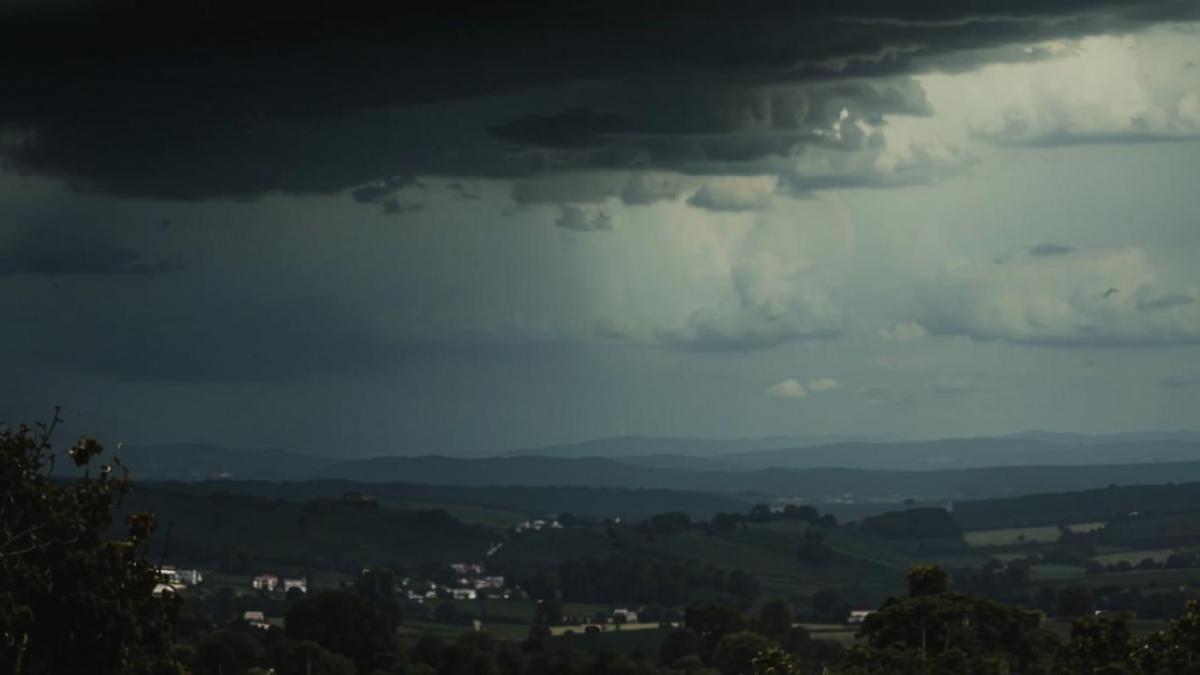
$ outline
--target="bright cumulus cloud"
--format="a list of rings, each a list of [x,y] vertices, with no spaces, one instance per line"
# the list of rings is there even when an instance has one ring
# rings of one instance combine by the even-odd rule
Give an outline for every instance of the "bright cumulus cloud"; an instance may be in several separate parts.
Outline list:
[[[794,378],[790,378],[766,387],[766,395],[781,399],[799,399],[806,398],[810,393],[818,393],[834,391],[840,389],[841,385],[836,380],[829,378],[822,378],[813,380],[805,384]]]
[[[794,378],[790,378],[767,387],[766,392],[769,396],[776,398],[787,399],[800,399],[808,396],[808,390],[804,385]]]

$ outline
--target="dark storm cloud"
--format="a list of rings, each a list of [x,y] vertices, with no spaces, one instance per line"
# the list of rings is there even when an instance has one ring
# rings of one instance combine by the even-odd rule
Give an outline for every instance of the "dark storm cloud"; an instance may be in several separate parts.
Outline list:
[[[532,115],[492,128],[491,133],[503,139],[528,145],[557,149],[577,149],[594,147],[604,144],[606,135],[633,131],[633,125],[627,120],[617,115],[599,113],[585,109],[573,109],[554,115]]]
[[[353,190],[350,194],[355,201],[362,203],[380,205],[384,215],[401,215],[422,210],[424,206],[419,203],[402,200],[400,193],[408,186],[427,187],[411,176],[393,176]]]
[[[394,196],[399,190],[416,183],[416,178],[409,176],[394,176],[353,190],[351,194],[353,199],[359,202],[377,204],[383,203],[387,199]]]
[[[10,6],[0,22],[0,61],[6,86],[0,109],[0,153],[12,171],[62,178],[81,190],[181,199],[249,198],[271,191],[322,193],[346,190],[397,174],[513,176],[541,173],[559,166],[540,151],[588,154],[567,159],[567,168],[657,166],[710,174],[831,140],[811,137],[812,123],[839,112],[839,96],[855,118],[876,126],[886,114],[925,114],[910,91],[860,87],[857,78],[887,79],[921,70],[973,67],[981,63],[1038,56],[1006,51],[1008,43],[1141,27],[1157,21],[1197,17],[1197,3],[1018,2],[982,1],[909,8],[881,0],[751,11],[706,4],[604,3],[503,3],[471,8],[429,4],[404,7],[360,0],[337,3],[227,0],[213,3],[80,2]],[[725,103],[750,92],[799,83],[825,86],[797,109],[775,100],[759,110]],[[610,109],[574,92],[581,83],[605,83]],[[396,119],[380,112],[398,108],[415,110]],[[504,110],[491,110],[487,100],[507,98]],[[442,104],[471,99],[447,115]],[[748,126],[767,133],[740,134]]]
[[[28,275],[56,277],[69,276],[156,275],[180,269],[179,263],[164,261],[147,261],[139,252],[103,241],[56,229],[39,229],[24,234],[0,246],[0,277]]]

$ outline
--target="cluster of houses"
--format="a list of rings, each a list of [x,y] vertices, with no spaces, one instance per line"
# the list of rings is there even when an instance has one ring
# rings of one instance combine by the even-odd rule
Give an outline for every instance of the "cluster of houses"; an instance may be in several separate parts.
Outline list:
[[[252,581],[252,588],[256,590],[264,590],[269,592],[273,592],[279,590],[286,593],[293,589],[298,589],[306,594],[308,590],[306,578],[281,578],[273,574],[261,574],[254,577]]]
[[[176,592],[188,586],[194,586],[200,584],[204,577],[197,569],[178,569],[173,566],[165,565],[158,568],[159,581],[152,592],[156,595],[162,595],[163,593]]]
[[[518,523],[514,526],[513,530],[518,533],[532,531],[539,531],[545,529],[560,529],[564,526],[556,519],[549,520],[541,519],[535,520],[526,520]]]
[[[422,604],[427,599],[442,598],[460,600],[474,600],[483,595],[508,599],[517,589],[509,589],[503,576],[486,574],[482,565],[478,563],[453,563],[451,567],[456,578],[453,584],[440,585],[427,581],[419,581],[408,578],[401,579],[401,586],[404,590],[408,600]]]

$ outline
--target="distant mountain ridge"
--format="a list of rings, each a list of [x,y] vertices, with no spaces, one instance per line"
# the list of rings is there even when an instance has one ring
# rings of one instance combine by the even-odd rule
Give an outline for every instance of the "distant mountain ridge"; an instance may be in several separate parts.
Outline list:
[[[483,479],[497,480],[506,474],[500,467],[524,466],[519,463],[496,463],[502,460],[605,460],[575,465],[572,471],[598,471],[597,477],[618,471],[617,467],[632,467],[644,471],[682,471],[731,474],[773,469],[806,469],[831,468],[916,471],[1020,466],[1132,464],[1200,461],[1200,432],[1144,432],[1095,436],[1049,432],[1027,432],[1010,436],[919,441],[846,441],[819,443],[813,438],[710,439],[622,437],[465,458],[438,455],[410,456],[383,456],[367,459],[346,459],[304,454],[281,449],[236,449],[206,444],[129,445],[120,452],[141,479],[196,481],[222,477],[243,480],[297,480],[317,478],[350,478],[376,481],[373,469],[406,465],[452,467],[463,475],[479,473]],[[520,471],[508,480],[525,480]],[[389,480],[409,481],[406,476],[392,476]],[[559,465],[543,462],[543,468]]]
[[[1200,461],[1200,442],[1179,440],[1082,440],[1074,442],[1063,439],[1053,441],[1015,438],[970,438],[929,441],[908,441],[877,443],[845,443],[823,446],[781,449],[721,456],[721,460],[747,469],[840,467],[874,469],[919,470],[1019,466],[1123,464]]]
[[[716,439],[677,437],[623,436],[595,439],[572,443],[519,449],[500,453],[500,456],[525,456],[532,455],[552,457],[607,457],[611,458],[653,455],[665,456],[669,455],[703,457],[715,457],[737,453],[774,450],[855,441],[870,441],[870,437],[847,435],[822,435],[809,437],[791,437],[775,436],[741,439],[734,438]]]
[[[711,494],[746,502],[792,499],[810,502],[845,517],[887,511],[906,501],[941,502],[1102,488],[1110,485],[1148,485],[1200,480],[1200,445],[1173,440],[1090,444],[992,438],[925,442],[853,443],[771,450],[722,456],[648,455],[611,458],[526,455],[461,458],[434,455],[342,460],[277,450],[240,450],[196,444],[127,447],[121,452],[136,481],[199,481],[210,479],[277,481],[341,480],[367,484],[401,483],[430,486],[473,488],[494,487],[523,488],[652,490]]]

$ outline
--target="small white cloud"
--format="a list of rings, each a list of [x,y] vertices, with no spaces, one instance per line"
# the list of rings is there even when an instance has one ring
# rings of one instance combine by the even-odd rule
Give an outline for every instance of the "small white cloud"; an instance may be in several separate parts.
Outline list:
[[[842,387],[839,382],[831,378],[822,378],[813,380],[805,384],[794,378],[790,378],[770,386],[766,390],[767,395],[777,398],[794,399],[805,398],[811,393],[820,393],[838,390]]]
[[[824,392],[839,390],[841,387],[840,383],[833,379],[829,378],[821,378],[808,383],[807,388],[809,391],[816,392]]]
[[[898,323],[888,328],[882,329],[878,331],[879,337],[886,341],[905,342],[917,340],[927,335],[927,331],[921,324],[916,321],[907,321],[909,322]]]
[[[688,204],[694,207],[715,211],[740,212],[761,210],[770,206],[772,197],[777,187],[777,179],[773,177],[753,176],[755,177],[726,177],[710,179],[694,194],[688,200]]]
[[[766,391],[767,395],[777,398],[786,399],[800,399],[808,396],[808,389],[797,380],[793,378],[788,379],[767,387]]]

